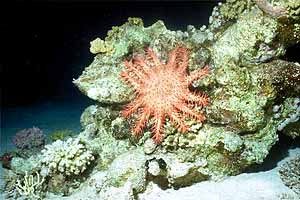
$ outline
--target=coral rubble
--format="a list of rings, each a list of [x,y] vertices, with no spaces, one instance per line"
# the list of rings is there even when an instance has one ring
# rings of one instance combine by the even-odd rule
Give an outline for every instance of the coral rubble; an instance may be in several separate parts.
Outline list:
[[[300,169],[300,155],[297,155],[285,163],[280,166],[279,173],[281,178],[285,185],[292,189],[300,198]]]

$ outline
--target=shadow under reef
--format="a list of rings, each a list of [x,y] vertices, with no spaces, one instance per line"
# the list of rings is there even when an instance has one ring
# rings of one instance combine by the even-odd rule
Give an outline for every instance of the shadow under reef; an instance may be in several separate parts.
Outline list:
[[[283,134],[279,134],[279,139],[277,143],[271,148],[269,153],[267,157],[265,158],[263,163],[259,164],[256,164],[249,167],[245,170],[245,173],[253,173],[267,171],[273,169],[277,167],[279,162],[288,156],[289,152],[290,149],[299,148],[300,148],[300,137],[293,139],[290,137]]]

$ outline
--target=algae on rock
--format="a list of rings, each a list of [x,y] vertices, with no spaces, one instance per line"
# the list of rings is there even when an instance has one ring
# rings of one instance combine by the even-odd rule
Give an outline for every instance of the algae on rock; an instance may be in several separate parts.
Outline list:
[[[120,73],[123,67],[123,60],[131,54],[142,53],[145,46],[150,46],[156,50],[164,50],[158,52],[163,52],[166,57],[167,52],[179,42],[180,42],[183,35],[174,31],[169,31],[165,26],[161,20],[149,27],[143,27],[142,19],[134,18],[129,18],[127,23],[119,27],[115,27],[109,32],[104,42],[105,44],[110,43],[113,47],[114,51],[102,51],[97,54],[92,64],[88,67],[87,67],[79,78],[73,81],[76,86],[86,95],[92,99],[102,103],[112,104],[117,103],[119,104],[129,102],[133,95],[133,91],[120,80]],[[168,42],[168,44],[164,44],[163,42]]]

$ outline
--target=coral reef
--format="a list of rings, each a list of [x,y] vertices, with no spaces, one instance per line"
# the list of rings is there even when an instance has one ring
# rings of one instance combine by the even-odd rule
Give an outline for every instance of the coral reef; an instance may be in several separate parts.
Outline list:
[[[94,60],[73,83],[77,86],[80,91],[96,102],[82,113],[81,120],[82,132],[66,141],[57,140],[45,147],[40,154],[26,158],[14,157],[11,162],[11,181],[6,181],[12,186],[18,176],[37,172],[45,178],[45,188],[49,193],[46,198],[59,198],[63,195],[70,195],[64,199],[117,199],[132,200],[145,191],[147,184],[157,184],[161,189],[186,187],[205,180],[218,180],[226,176],[239,174],[252,165],[262,163],[282,133],[295,138],[299,136],[299,114],[300,64],[283,60],[287,47],[300,42],[300,3],[296,0],[253,1],[229,0],[225,3],[220,3],[214,8],[207,27],[203,26],[198,29],[189,24],[186,31],[169,31],[161,20],[145,28],[143,22],[140,18],[129,18],[125,24],[113,27],[104,39],[98,38],[91,42],[91,51],[95,56]],[[211,102],[207,104],[208,97],[197,94],[202,92],[208,95]],[[205,64],[209,66],[209,75],[206,68],[202,69]],[[150,138],[154,131],[154,141]],[[11,191],[11,187],[7,186],[7,192]],[[288,171],[284,176],[295,172]]]
[[[11,169],[7,172],[5,190],[8,197],[14,197],[18,194],[15,187],[11,187],[17,183],[17,179],[21,180],[24,176],[27,177],[26,182],[22,181],[20,182],[22,187],[23,193],[29,190],[25,188],[28,181],[37,178],[27,176],[27,174],[36,174],[38,173],[41,178],[40,180],[44,179],[43,184],[43,189],[40,194],[41,196],[46,191],[61,195],[68,195],[72,191],[80,186],[80,184],[91,171],[94,166],[94,163],[96,158],[93,154],[93,152],[89,150],[83,140],[79,138],[70,138],[66,141],[57,140],[51,144],[46,145],[44,149],[38,154],[25,159],[20,157],[14,157],[11,162]]]
[[[300,197],[300,159],[300,155],[297,155],[281,165],[279,171],[280,177],[284,183],[284,184],[290,188]]]
[[[145,161],[146,163],[146,158],[143,153],[142,149],[138,149],[129,151],[122,155],[117,157],[111,164],[106,174],[107,180],[102,183],[102,188],[105,188],[107,190],[108,187],[113,187],[120,188],[126,185],[130,185],[131,190],[137,192],[141,192],[145,189],[146,183],[146,170],[144,167]],[[98,186],[98,190],[102,190]]]
[[[127,103],[129,97],[133,98],[133,91],[127,86],[123,82],[119,77],[122,70],[121,65],[129,52],[134,49],[137,52],[142,53],[145,46],[152,41],[161,46],[160,40],[168,40],[174,44],[175,44],[174,38],[179,41],[178,37],[182,37],[182,35],[175,32],[167,30],[162,21],[158,21],[150,27],[144,28],[142,20],[137,18],[129,18],[127,23],[119,27],[115,27],[110,31],[109,31],[104,43],[110,43],[114,50],[113,52],[107,53],[108,52],[99,53],[95,56],[94,61],[84,72],[79,78],[73,81],[76,86],[85,94],[92,99],[96,100],[99,102],[110,104],[118,103]],[[158,52],[165,52],[164,46],[159,48],[154,48],[152,49]],[[168,52],[175,47],[173,45],[169,45]],[[164,51],[160,51],[163,47]]]
[[[132,145],[130,145],[130,141],[126,138],[130,137],[128,123],[119,116],[119,111],[113,110],[114,107],[106,107],[96,106],[92,105],[85,109],[81,117],[81,124],[84,129],[84,131],[80,133],[79,137],[86,141],[86,146],[98,156],[100,161],[97,166],[98,170],[103,170],[108,168],[110,163],[118,156],[123,153],[128,151]]]
[[[274,4],[269,3],[231,0],[224,4],[220,4],[214,8],[208,28],[204,26],[199,29],[189,25],[186,32],[168,30],[161,21],[144,28],[141,20],[132,18],[122,26],[113,28],[101,43],[113,46],[115,51],[104,51],[98,52],[93,62],[74,83],[83,93],[102,104],[119,105],[121,109],[124,103],[131,102],[125,111],[125,117],[133,115],[124,122],[119,116],[126,137],[120,137],[135,142],[142,147],[147,161],[145,166],[151,180],[169,186],[182,187],[205,179],[217,179],[224,176],[237,174],[253,164],[262,163],[272,147],[278,140],[278,129],[287,117],[275,118],[272,109],[275,104],[285,104],[284,97],[291,97],[300,93],[299,64],[277,59],[284,54],[286,47],[299,41],[298,23],[294,20],[296,15],[290,16],[291,10],[299,8],[291,3],[278,1]],[[189,127],[185,134],[180,134],[180,129],[174,125],[171,115],[163,114],[165,124],[161,128],[164,134],[164,139],[160,145],[156,144],[147,139],[151,133],[150,127],[157,124],[157,117],[152,118],[146,127],[146,123],[150,117],[144,105],[147,100],[140,100],[142,107],[135,98],[141,98],[140,90],[143,82],[147,80],[148,68],[155,68],[155,60],[168,62],[169,55],[178,45],[188,47],[190,56],[186,60],[191,74],[201,69],[207,62],[210,66],[212,72],[201,81],[195,81],[192,85],[195,91],[203,91],[210,96],[211,104],[203,110],[207,120],[203,124],[193,120],[185,120],[185,124]],[[145,133],[138,141],[130,139],[127,122],[131,127],[135,118],[139,120],[132,131],[136,134]],[[122,82],[116,82],[120,75],[133,88],[126,88]],[[142,51],[147,46],[158,55],[154,56],[147,52]],[[175,88],[167,84],[173,77],[163,81],[164,87]],[[97,135],[100,123],[92,126]],[[146,94],[155,93],[156,88],[148,89]],[[151,106],[152,110],[161,103],[155,103]],[[159,97],[152,94],[151,101]],[[291,110],[291,105],[285,105],[286,109]],[[106,112],[106,119],[113,121]],[[115,88],[105,87],[113,83]],[[292,117],[293,121],[298,121],[298,117]],[[284,35],[288,32],[292,32],[291,36]],[[93,117],[99,111],[94,110]],[[91,123],[87,131],[91,131]],[[127,37],[133,34],[137,37]],[[185,52],[180,52],[183,58]],[[198,112],[195,107],[192,112]],[[116,47],[123,50],[116,51]],[[152,81],[156,79],[151,75]]]
[[[17,149],[17,153],[24,157],[29,157],[39,152],[44,146],[46,142],[46,137],[40,129],[36,127],[34,127],[32,128],[24,129],[16,133],[16,134],[13,139],[13,143],[16,147]]]
[[[284,55],[286,47],[299,41],[299,31],[295,28],[299,24],[294,19],[297,14],[289,15],[298,8],[293,2],[278,1],[273,5],[263,2],[250,2],[233,0],[215,7],[208,27],[203,26],[198,31],[194,26],[189,26],[186,32],[167,30],[161,21],[156,23],[149,27],[144,27],[141,21],[136,19],[134,24],[132,18],[126,23],[119,27],[114,27],[103,42],[119,48],[123,37],[123,51],[98,52],[94,61],[74,83],[88,96],[102,104],[123,104],[132,100],[130,114],[136,109],[145,114],[145,108],[137,109],[140,107],[134,99],[136,94],[140,98],[138,89],[142,85],[138,82],[147,78],[125,78],[134,89],[127,88],[126,93],[119,89],[124,87],[121,82],[116,85],[112,78],[122,74],[124,79],[124,69],[130,71],[131,76],[139,77],[135,70],[141,71],[150,68],[140,63],[147,62],[143,58],[143,47],[147,46],[157,53],[160,60],[167,61],[169,57],[168,53],[178,45],[188,46],[190,56],[187,62],[191,73],[200,69],[207,62],[211,67],[211,74],[200,82],[196,81],[192,84],[196,91],[202,90],[209,94],[212,103],[204,110],[207,120],[204,124],[189,119],[185,122],[190,128],[185,134],[181,134],[179,129],[172,122],[171,116],[166,117],[165,124],[162,128],[164,132],[164,140],[159,146],[147,139],[150,133],[148,126],[144,128],[144,134],[136,144],[142,145],[147,161],[147,170],[153,181],[165,182],[169,185],[179,187],[210,178],[215,179],[223,176],[237,174],[247,167],[255,163],[262,163],[271,148],[278,139],[278,129],[287,117],[275,118],[271,108],[277,103],[284,104],[283,97],[297,95],[299,91],[299,64],[278,60],[279,56]],[[109,96],[104,92],[105,88],[97,83],[105,80],[109,84],[114,83],[116,90],[109,89]],[[146,113],[135,127],[141,132],[148,118]],[[95,88],[97,95],[90,95],[91,88]],[[146,53],[145,59],[156,60]],[[123,65],[123,60],[134,59]],[[127,132],[128,128],[126,122],[123,129]],[[127,119],[129,125],[133,123],[132,119]],[[290,30],[293,34],[289,36],[285,35]],[[292,117],[293,121],[298,121],[298,117]],[[285,105],[288,110],[292,109],[290,105]],[[139,36],[129,38],[129,34]],[[155,118],[149,124],[155,124]],[[166,87],[168,81],[163,81]],[[277,10],[286,12],[272,12]],[[150,64],[151,68],[156,65]],[[111,76],[108,80],[107,75]]]
[[[41,167],[40,163],[41,155],[39,154],[35,155],[34,155],[28,158],[24,158],[15,156],[11,161],[11,167],[12,171],[16,173],[17,174],[23,175],[27,172],[26,171],[29,173],[39,171],[40,167]]]

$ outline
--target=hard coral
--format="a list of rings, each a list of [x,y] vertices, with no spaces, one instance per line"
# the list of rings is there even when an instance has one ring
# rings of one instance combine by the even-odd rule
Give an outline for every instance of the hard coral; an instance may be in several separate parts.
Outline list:
[[[23,179],[23,180],[18,179],[16,185],[16,189],[19,194],[26,199],[41,199],[42,193],[42,187],[45,180],[43,177],[40,177],[40,174],[36,172],[36,175],[31,174],[30,176],[26,170],[26,173]]]
[[[47,173],[58,174],[63,174],[68,176],[73,175],[78,175],[86,170],[87,168],[95,158],[92,153],[92,152],[88,150],[83,142],[81,142],[80,138],[72,139],[74,138],[70,138],[66,141],[57,140],[51,144],[45,146],[45,149],[42,150],[42,158],[41,162],[42,166]]]
[[[130,103],[126,107],[122,112],[123,116],[127,118],[137,111],[139,118],[132,132],[137,136],[141,134],[142,130],[151,117],[154,118],[154,123],[153,130],[154,134],[152,138],[157,143],[161,143],[164,136],[163,131],[163,127],[166,117],[169,117],[172,122],[177,125],[179,130],[182,132],[186,132],[189,127],[183,122],[188,118],[192,118],[200,122],[205,121],[205,116],[202,114],[194,111],[193,107],[198,106],[203,107],[207,105],[209,100],[205,94],[190,91],[190,87],[194,81],[204,77],[208,74],[209,70],[208,66],[190,73],[188,71],[189,54],[187,49],[183,47],[177,47],[169,53],[169,57],[166,63],[161,62],[152,49],[148,48],[146,50],[146,57],[138,56],[129,61],[124,61],[125,69],[121,74],[121,77],[126,83],[134,88],[136,93],[135,99]]]

